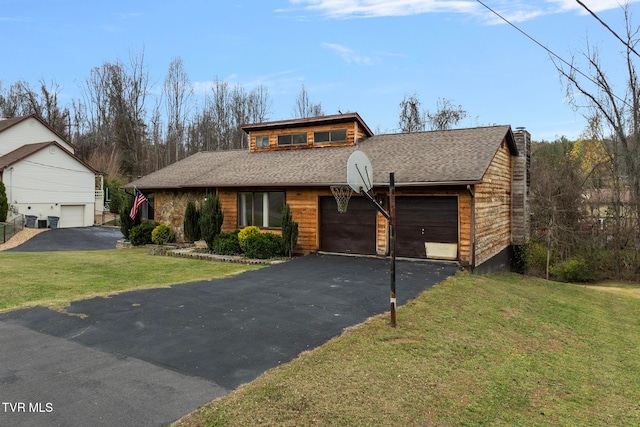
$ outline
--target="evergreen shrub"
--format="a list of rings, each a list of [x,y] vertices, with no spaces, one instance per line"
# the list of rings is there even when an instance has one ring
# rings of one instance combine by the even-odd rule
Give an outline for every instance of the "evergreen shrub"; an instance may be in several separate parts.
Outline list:
[[[246,252],[246,240],[249,236],[262,234],[259,227],[255,226],[248,226],[246,227],[245,227],[240,231],[238,235],[239,241],[240,246],[243,252]]]
[[[583,282],[590,282],[595,280],[595,275],[593,270],[586,260],[586,259],[580,256],[576,256],[554,264],[550,269],[550,273],[558,280],[564,282],[580,283]]]
[[[213,252],[220,255],[237,255],[242,253],[242,249],[241,249],[238,236],[239,230],[235,230],[234,232],[226,233],[221,233],[215,237],[213,245]]]
[[[4,222],[7,220],[8,212],[8,201],[6,193],[6,189],[4,183],[0,181],[0,222]]]
[[[145,222],[131,228],[129,235],[129,240],[132,245],[137,246],[149,244],[153,243],[152,238],[152,233],[155,228],[159,225],[157,222]]]
[[[274,233],[260,233],[258,234],[251,234],[245,238],[244,245],[245,243],[245,254],[248,258],[265,259],[282,256],[283,252],[283,244],[281,236]]]
[[[183,226],[184,232],[186,239],[190,242],[194,242],[200,240],[201,238],[200,224],[199,223],[201,214],[194,201],[189,200],[187,204],[185,211],[184,222]]]
[[[199,221],[200,227],[201,237],[207,244],[208,249],[212,250],[215,237],[220,233],[223,221],[223,215],[221,205],[217,194],[211,194],[207,196],[202,208]]]
[[[151,239],[154,244],[163,245],[161,244],[172,243],[175,241],[175,234],[172,228],[165,224],[161,224],[154,228],[152,232]]]
[[[298,236],[298,223],[294,221],[293,222],[291,210],[288,204],[284,205],[282,213],[282,229],[283,251],[285,256],[291,257],[293,256],[293,252],[297,242]]]

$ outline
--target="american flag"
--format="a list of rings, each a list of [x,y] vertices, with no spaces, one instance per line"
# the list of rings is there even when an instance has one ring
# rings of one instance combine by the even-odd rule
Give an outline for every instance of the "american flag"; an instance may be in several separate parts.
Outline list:
[[[136,189],[136,196],[133,203],[130,214],[130,218],[134,221],[136,217],[139,209],[142,204],[147,201],[147,199],[140,191]]]

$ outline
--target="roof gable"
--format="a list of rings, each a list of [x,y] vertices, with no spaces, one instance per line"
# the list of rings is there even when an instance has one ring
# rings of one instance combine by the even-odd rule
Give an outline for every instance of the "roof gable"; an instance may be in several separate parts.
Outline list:
[[[77,147],[56,131],[47,123],[41,118],[35,114],[30,115],[10,118],[6,118],[0,119],[0,133],[12,127],[17,125],[30,119],[35,119],[37,121],[60,139],[70,146],[75,151]]]
[[[0,172],[11,166],[23,160],[40,151],[49,147],[54,146],[58,148],[63,152],[74,159],[95,174],[98,174],[93,168],[70,152],[57,142],[55,141],[44,142],[31,144],[27,144],[3,156],[0,156]]]

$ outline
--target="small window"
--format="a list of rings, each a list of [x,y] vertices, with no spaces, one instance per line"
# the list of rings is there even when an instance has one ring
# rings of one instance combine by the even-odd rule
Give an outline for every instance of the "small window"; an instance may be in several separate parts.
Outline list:
[[[278,146],[285,145],[301,145],[307,143],[307,133],[298,133],[295,134],[278,135]]]
[[[320,143],[341,142],[345,142],[347,139],[347,133],[346,129],[339,129],[335,130],[314,132],[314,143]]]
[[[258,148],[262,148],[269,147],[269,136],[257,136],[256,139],[256,147]]]
[[[147,201],[143,203],[140,207],[140,215],[142,220],[155,220],[155,211],[154,207],[155,203],[155,196],[152,192],[146,195]]]

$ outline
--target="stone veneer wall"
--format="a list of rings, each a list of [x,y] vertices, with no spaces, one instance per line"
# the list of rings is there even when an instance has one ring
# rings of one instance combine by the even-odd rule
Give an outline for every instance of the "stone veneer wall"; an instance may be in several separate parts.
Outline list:
[[[205,196],[208,193],[203,189],[201,190],[162,190],[155,192],[155,221],[171,226],[175,233],[176,237],[176,241],[180,243],[185,242],[184,230],[183,226],[184,220],[184,215],[188,201],[193,200],[199,208],[201,207]]]

